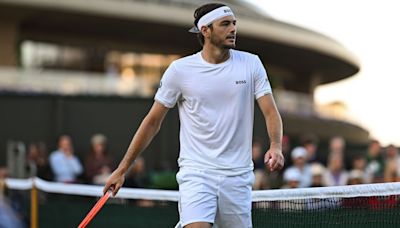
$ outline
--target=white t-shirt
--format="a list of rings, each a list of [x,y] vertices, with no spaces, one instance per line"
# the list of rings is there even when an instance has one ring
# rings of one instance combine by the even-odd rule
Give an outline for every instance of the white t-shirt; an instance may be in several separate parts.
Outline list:
[[[228,176],[239,175],[253,169],[253,163],[251,157],[251,152],[254,112],[254,100],[272,92],[264,67],[257,55],[235,50],[230,50],[230,58],[225,62],[218,64],[212,64],[205,61],[199,52],[193,55],[174,61],[165,72],[161,81],[160,86],[155,96],[155,100],[171,109],[177,102],[180,116],[180,153],[178,161],[179,167],[189,167],[211,171]]]

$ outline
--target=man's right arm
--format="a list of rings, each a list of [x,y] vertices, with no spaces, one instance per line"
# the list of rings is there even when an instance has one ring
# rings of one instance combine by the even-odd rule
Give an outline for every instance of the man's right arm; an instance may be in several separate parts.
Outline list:
[[[112,189],[113,195],[115,196],[122,185],[124,181],[124,176],[129,167],[139,154],[149,145],[153,138],[158,132],[161,126],[163,120],[165,116],[169,109],[160,103],[155,101],[152,107],[146,117],[145,117],[133,138],[123,158],[118,167],[111,175],[107,180],[104,189],[104,193],[111,189]]]

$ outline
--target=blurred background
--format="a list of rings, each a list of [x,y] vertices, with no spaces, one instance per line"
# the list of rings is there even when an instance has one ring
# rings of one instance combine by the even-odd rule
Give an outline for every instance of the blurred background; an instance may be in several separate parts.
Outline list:
[[[0,165],[3,177],[27,178],[34,175],[46,180],[68,183],[102,184],[121,159],[133,135],[149,109],[163,73],[172,61],[200,50],[196,37],[186,31],[193,25],[193,12],[198,6],[211,1],[195,0],[71,0],[67,1],[33,0],[0,0]],[[395,174],[385,179],[385,161],[398,153],[396,146],[400,145],[397,97],[398,93],[396,61],[400,49],[398,44],[399,36],[395,32],[394,1],[361,4],[357,1],[320,2],[315,0],[293,1],[220,0],[233,8],[238,21],[238,35],[237,48],[259,55],[267,70],[284,124],[284,151],[288,168],[297,163],[291,149],[301,147],[307,150],[306,163],[318,162],[328,171],[331,154],[340,154],[341,170],[349,172],[354,169],[354,161],[361,158],[365,164],[359,169],[366,174],[369,162],[376,161],[381,165],[378,171],[362,180],[366,183],[396,181],[400,173],[399,161],[390,168]],[[131,171],[127,187],[176,189],[175,175],[179,150],[179,119],[176,107],[168,114],[159,133]],[[255,164],[259,163],[257,150],[266,151],[268,144],[264,120],[259,110],[255,114],[253,155]],[[262,169],[259,185],[255,189],[281,188],[287,184],[283,173],[269,174]],[[57,153],[70,158],[74,168],[66,172],[56,168],[61,166]]]

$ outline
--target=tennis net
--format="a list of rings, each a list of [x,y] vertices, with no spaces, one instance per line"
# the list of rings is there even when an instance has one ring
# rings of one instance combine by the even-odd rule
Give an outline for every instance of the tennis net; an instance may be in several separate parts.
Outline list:
[[[252,214],[254,227],[306,227],[400,227],[400,183],[385,183],[383,184],[376,184],[313,188],[253,191],[253,205]],[[18,195],[25,206],[26,215],[30,215],[29,221],[37,223],[39,227],[76,227],[102,194],[102,186],[53,183],[34,178],[25,180],[7,179],[6,183],[10,195]],[[91,223],[89,227],[174,227],[179,219],[177,203],[179,199],[178,191],[139,189],[132,189],[122,188],[116,198],[111,198]],[[37,191],[38,201],[32,200],[34,190]],[[37,204],[37,212],[32,212],[33,204]]]
[[[253,192],[253,221],[254,227],[304,227],[304,228],[317,227],[400,227],[400,183],[384,183],[380,184],[350,185],[346,186],[293,189],[259,191]]]

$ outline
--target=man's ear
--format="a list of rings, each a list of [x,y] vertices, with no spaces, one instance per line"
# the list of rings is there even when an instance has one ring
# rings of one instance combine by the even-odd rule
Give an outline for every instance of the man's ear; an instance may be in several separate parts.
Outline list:
[[[210,34],[210,30],[208,26],[203,26],[200,31],[205,38],[209,38]]]

